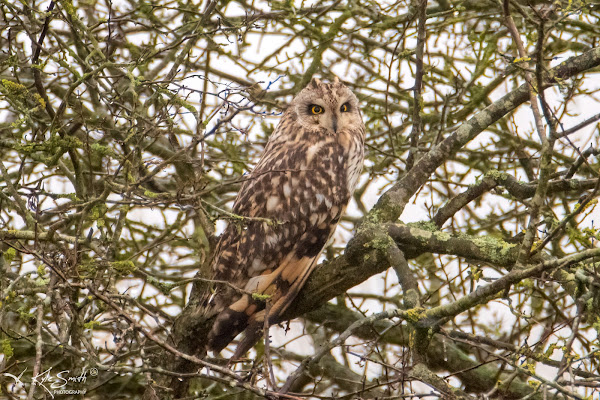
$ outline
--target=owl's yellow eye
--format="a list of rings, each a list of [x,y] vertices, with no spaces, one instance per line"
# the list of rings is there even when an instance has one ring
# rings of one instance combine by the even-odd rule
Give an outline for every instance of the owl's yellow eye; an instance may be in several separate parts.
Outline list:
[[[309,108],[311,113],[314,115],[322,114],[324,111],[323,107],[322,107],[318,105],[311,105]]]
[[[342,105],[340,109],[341,112],[348,112],[350,108],[348,104],[349,103],[346,103]]]

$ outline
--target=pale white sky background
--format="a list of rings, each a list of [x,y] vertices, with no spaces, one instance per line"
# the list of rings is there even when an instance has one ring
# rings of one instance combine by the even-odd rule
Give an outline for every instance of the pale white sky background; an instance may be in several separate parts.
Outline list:
[[[271,35],[266,41],[257,34],[250,34],[250,50],[246,49],[245,54],[258,61],[288,39],[285,35],[278,37]],[[564,120],[566,129],[597,113],[600,108],[599,96],[595,95],[595,102],[576,102],[571,110],[571,116]],[[396,281],[394,274],[389,272],[377,275],[353,289],[356,293],[381,293],[383,288]],[[401,218],[402,222],[412,222],[428,220],[428,213],[423,204],[429,198],[416,197],[406,208]],[[598,145],[598,127],[594,124],[569,137],[573,144],[583,150],[591,144]],[[501,305],[499,300],[492,311],[483,315],[489,319],[489,324],[510,324],[515,318],[506,305]],[[160,210],[136,209],[130,213],[129,217],[147,221],[152,219],[157,227],[166,226]],[[301,324],[292,322],[292,330],[285,335],[279,327],[272,327],[274,345],[285,343],[296,335],[301,336]],[[533,130],[533,125],[530,108],[524,104],[515,114],[514,118],[522,130]],[[382,180],[370,188],[362,199],[368,210],[377,200],[386,181]],[[244,115],[235,121],[241,126],[253,126],[247,140],[254,140],[260,127],[254,120],[261,117],[254,115]],[[245,71],[222,57],[219,68],[230,74],[245,76]],[[301,354],[311,354],[313,344],[306,338],[302,338],[295,343],[293,350]],[[138,281],[132,280],[119,283],[119,288],[135,296],[142,288]],[[587,216],[581,224],[585,227],[599,226],[600,220],[600,206]],[[336,246],[344,246],[353,233],[338,228],[334,238]],[[262,82],[263,87],[277,78],[277,74],[266,74],[257,72],[251,78],[255,81]],[[474,149],[487,145],[492,135],[485,132],[468,145]],[[428,44],[428,51],[441,50],[453,44],[451,37],[447,42],[440,40]],[[556,87],[547,91],[547,97],[551,105],[561,102],[562,96]],[[497,195],[493,201],[484,201],[481,207],[509,207],[510,203],[505,200],[504,205]],[[203,80],[191,78],[181,82],[192,88],[202,89]],[[507,86],[501,86],[490,95],[491,99],[496,100],[506,93]],[[293,59],[283,66],[298,71],[303,71],[304,66],[298,64],[297,60]],[[345,78],[352,76],[353,71],[340,67],[334,71],[338,76]],[[587,83],[589,90],[597,92],[600,88],[600,78]],[[402,75],[402,86],[408,88],[413,85],[413,76]],[[380,311],[381,304],[377,302],[368,303],[368,314]],[[230,6],[227,10],[227,15],[243,15],[245,10]],[[541,369],[537,372],[549,379],[554,378],[552,369]],[[347,212],[351,215],[361,215],[353,202]],[[235,52],[236,43],[223,43],[225,50]],[[195,120],[190,115],[184,116],[187,126],[195,126]],[[97,337],[95,343],[100,346],[106,345],[105,340],[110,338]],[[279,89],[288,84],[280,80],[273,85],[273,89]],[[64,182],[64,192],[69,193],[74,190],[68,182]],[[369,370],[371,377],[379,371],[378,367],[374,366]],[[462,72],[467,78],[471,73],[465,65]],[[553,61],[552,66],[566,60],[567,54],[563,58]],[[167,219],[173,219],[177,216],[175,211],[167,215]],[[278,117],[266,116],[265,118],[274,123]],[[305,51],[304,46],[298,42],[297,51]],[[27,46],[30,41],[27,37],[20,38]],[[325,51],[324,58],[331,57],[330,51]],[[475,183],[477,176],[473,175],[469,183]],[[423,96],[431,98],[432,94],[425,91]],[[190,224],[188,228],[191,236],[193,228]],[[139,42],[143,43],[144,37],[140,35]],[[0,117],[7,114],[0,110]],[[188,100],[198,101],[193,96]],[[223,228],[224,224],[220,222],[219,229]],[[52,186],[55,192],[59,186]],[[515,227],[515,232],[523,227]],[[294,52],[294,46],[288,51]],[[568,334],[567,328],[562,333]],[[221,81],[224,85],[230,82]],[[358,366],[356,372],[361,372]],[[10,166],[14,169],[19,166]],[[174,313],[179,311],[173,308]]]

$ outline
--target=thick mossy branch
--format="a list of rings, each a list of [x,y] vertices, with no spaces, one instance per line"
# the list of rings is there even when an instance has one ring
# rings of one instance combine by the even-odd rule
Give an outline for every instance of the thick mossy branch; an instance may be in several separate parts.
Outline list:
[[[372,246],[373,242],[382,244],[381,237],[386,233],[409,258],[423,253],[450,254],[468,259],[472,262],[484,262],[509,268],[517,261],[519,246],[489,237],[483,238],[464,235],[455,237],[443,232],[396,224],[382,225],[381,230],[373,228],[362,230],[349,243],[345,254],[330,262],[322,265],[311,275],[295,301],[282,318],[286,320],[317,308],[322,304],[389,267],[387,260],[385,246]],[[592,249],[558,259],[536,258],[534,264],[528,268],[514,269],[503,277],[489,284],[480,287],[470,294],[451,303],[426,311],[418,323],[424,326],[432,326],[461,313],[473,306],[484,303],[512,285],[524,279],[536,276],[543,272],[552,271],[572,265],[600,254],[600,249]]]
[[[454,236],[442,231],[423,229],[423,224],[388,224],[387,229],[388,233],[406,254],[409,259],[423,253],[422,249],[428,249],[424,252],[453,255],[476,262],[488,262],[499,266],[510,267],[515,263],[518,246],[490,236],[481,237],[465,235]]]
[[[407,258],[413,258],[424,253],[446,254],[458,256],[476,262],[485,262],[509,268],[515,263],[518,252],[518,246],[493,237],[454,236],[438,230],[431,224],[387,224],[361,229],[349,243],[345,254],[330,262],[322,265],[312,274],[296,300],[286,314],[285,319],[296,316],[313,309],[389,267],[387,253],[388,247],[394,245],[404,252]]]

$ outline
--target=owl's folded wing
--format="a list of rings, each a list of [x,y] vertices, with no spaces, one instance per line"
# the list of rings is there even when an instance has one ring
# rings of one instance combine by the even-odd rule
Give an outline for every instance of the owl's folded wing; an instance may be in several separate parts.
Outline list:
[[[335,144],[322,146],[310,156],[318,155],[320,164],[305,162],[309,150],[300,148],[294,150],[303,154],[288,154],[279,158],[276,151],[271,153],[271,158],[261,162],[245,182],[235,203],[233,212],[247,219],[238,224],[231,223],[222,235],[215,259],[215,279],[228,281],[241,290],[237,291],[228,286],[218,287],[212,301],[218,315],[209,335],[207,349],[219,352],[239,333],[246,329],[246,337],[238,347],[237,356],[241,355],[259,339],[266,315],[270,323],[277,321],[295,297],[316,265],[318,256],[334,230],[344,210],[350,194],[342,189],[346,178],[341,158],[333,158]]]

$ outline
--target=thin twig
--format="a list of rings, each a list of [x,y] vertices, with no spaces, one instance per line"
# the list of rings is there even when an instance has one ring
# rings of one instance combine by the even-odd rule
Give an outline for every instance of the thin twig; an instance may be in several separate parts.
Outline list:
[[[413,97],[414,101],[412,118],[413,122],[412,129],[410,135],[410,149],[406,164],[406,169],[411,169],[416,159],[419,143],[419,138],[421,134],[423,125],[421,116],[423,99],[422,98],[422,89],[424,69],[423,66],[424,48],[426,40],[426,16],[427,0],[417,0],[417,7],[418,26],[417,31],[416,62],[415,81],[413,89]]]

